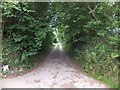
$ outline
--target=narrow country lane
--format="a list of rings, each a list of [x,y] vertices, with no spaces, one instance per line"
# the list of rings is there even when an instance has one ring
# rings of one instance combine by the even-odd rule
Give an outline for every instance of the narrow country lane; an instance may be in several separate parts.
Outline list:
[[[73,63],[71,63],[71,59],[66,55],[65,55],[63,51],[60,51],[56,49],[54,49],[46,58],[42,64],[38,69],[34,70],[31,72],[25,75],[16,77],[17,78],[5,79],[1,79],[0,82],[1,88],[108,88],[108,87],[99,81],[92,79],[94,78],[89,77],[86,75],[80,72],[79,68]]]

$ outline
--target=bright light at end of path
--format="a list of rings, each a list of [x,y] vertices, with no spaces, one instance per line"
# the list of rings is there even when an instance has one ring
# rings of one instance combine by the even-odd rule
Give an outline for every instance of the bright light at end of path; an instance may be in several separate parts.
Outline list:
[[[63,51],[63,48],[61,43],[53,43],[53,45],[55,45],[54,49],[58,49],[57,48],[61,51]]]
[[[59,50],[62,51],[63,51],[63,48],[61,43],[59,43]]]

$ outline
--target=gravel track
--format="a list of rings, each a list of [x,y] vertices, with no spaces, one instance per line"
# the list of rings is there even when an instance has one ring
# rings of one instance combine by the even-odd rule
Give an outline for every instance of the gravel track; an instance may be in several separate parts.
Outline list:
[[[77,64],[72,63],[71,57],[70,59],[63,51],[61,51],[54,49],[45,59],[42,63],[40,67],[22,76],[20,76],[13,78],[1,79],[0,82],[0,88],[108,88],[107,86],[99,81],[92,78],[81,72],[79,68],[78,69]]]

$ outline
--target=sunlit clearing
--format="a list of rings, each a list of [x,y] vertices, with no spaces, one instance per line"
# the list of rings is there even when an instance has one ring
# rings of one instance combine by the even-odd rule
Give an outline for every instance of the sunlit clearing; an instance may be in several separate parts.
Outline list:
[[[53,43],[54,47],[53,50],[57,49],[58,45],[58,43]]]
[[[59,50],[62,51],[63,51],[63,48],[61,43],[59,43]]]
[[[57,49],[61,51],[63,51],[63,48],[61,43],[53,43],[54,47],[53,50]]]

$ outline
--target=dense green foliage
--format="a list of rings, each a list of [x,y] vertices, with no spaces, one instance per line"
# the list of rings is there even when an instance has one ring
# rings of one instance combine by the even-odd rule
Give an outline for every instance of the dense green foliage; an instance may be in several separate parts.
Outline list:
[[[52,41],[51,43],[52,30],[49,26],[49,21],[45,18],[47,17],[47,13],[48,3],[31,3],[13,2],[3,2],[2,4],[2,8],[3,26],[3,43],[6,43],[4,44],[3,45],[3,62],[12,63],[16,65],[20,64],[24,64],[28,66],[28,65],[30,62],[29,58],[34,55],[35,55],[39,52],[43,50],[48,50],[51,45]],[[10,49],[12,50],[9,50]]]
[[[112,87],[117,87],[118,81],[118,75],[119,71],[118,69],[120,54],[120,47],[119,49],[120,41],[119,37],[120,31],[120,19],[119,14],[120,16],[120,3],[104,2],[97,2],[87,3],[89,2],[73,3],[33,3],[25,2],[27,3],[17,2],[10,2],[8,3],[4,2],[3,4],[2,2],[2,7],[3,13],[2,11],[3,21],[2,25],[3,27],[3,57],[2,62],[6,62],[10,64],[14,64],[17,65],[19,64],[24,65],[22,64],[29,66],[30,62],[30,57],[37,54],[37,53],[41,51],[45,51],[49,49],[54,39],[53,36],[52,30],[49,25],[51,21],[52,17],[56,16],[57,17],[53,27],[58,29],[58,36],[63,45],[66,52],[68,52],[80,63],[83,70],[91,74],[98,79],[102,80],[103,81]]]
[[[92,3],[84,2],[82,3],[53,3],[53,10],[54,14],[56,14],[58,18],[57,19],[56,27],[58,28],[59,32],[59,38],[61,38],[61,41],[65,49],[72,54],[79,63],[80,63],[83,70],[97,76],[96,78],[101,80],[105,82],[111,86],[112,87],[117,87],[118,83],[118,74],[119,72],[118,67],[119,63],[118,60],[120,52],[118,51],[120,51],[118,47],[119,47],[120,42],[118,33],[116,33],[118,28],[120,28],[120,16],[119,18],[120,10],[120,3],[113,3],[109,2],[103,3]],[[111,80],[107,82],[107,79]],[[103,79],[107,78],[106,79],[106,80]]]

